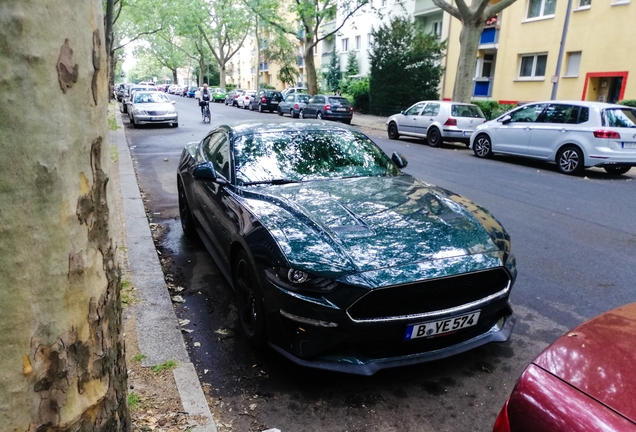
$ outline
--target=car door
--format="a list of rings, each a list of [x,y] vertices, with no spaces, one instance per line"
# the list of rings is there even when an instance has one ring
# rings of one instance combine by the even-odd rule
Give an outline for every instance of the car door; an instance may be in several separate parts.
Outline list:
[[[197,180],[195,189],[196,199],[199,205],[200,218],[208,237],[217,251],[220,258],[229,263],[228,250],[229,240],[232,235],[232,223],[228,223],[230,219],[226,213],[227,189],[228,185],[221,185],[217,182],[206,180]],[[205,162],[210,162],[214,168],[218,179],[224,180],[229,183],[231,179],[231,159],[229,138],[225,132],[219,131],[213,133],[203,142],[202,149],[203,157]]]
[[[416,133],[417,123],[417,117],[419,116],[426,104],[425,102],[420,102],[412,106],[399,115],[397,121],[400,134],[401,133],[408,133],[406,134]]]
[[[421,136],[425,136],[427,131],[428,127],[438,120],[440,113],[441,103],[428,102],[418,117],[416,115],[414,132]]]
[[[279,109],[284,113],[289,113],[291,108],[293,107],[295,96],[290,94],[286,98],[281,101],[279,105]]]
[[[319,96],[315,96],[310,99],[308,104],[303,110],[303,115],[307,117],[315,117],[316,111],[316,107],[321,103],[319,102],[323,99]]]
[[[492,138],[492,147],[493,151],[521,155],[527,155],[529,141],[532,133],[533,127],[537,125],[537,120],[548,104],[529,104],[509,113],[510,121],[506,123],[499,122],[493,130],[495,132]]]
[[[536,123],[533,128],[528,145],[528,155],[539,158],[545,159],[551,156],[565,139],[569,133],[573,131],[578,122],[580,107],[575,105],[554,103],[555,104],[549,104]]]

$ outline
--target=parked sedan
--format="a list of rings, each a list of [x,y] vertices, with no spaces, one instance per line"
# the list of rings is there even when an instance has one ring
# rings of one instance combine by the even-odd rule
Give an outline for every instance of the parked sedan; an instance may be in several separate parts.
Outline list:
[[[145,124],[168,124],[174,127],[178,127],[178,114],[173,105],[177,102],[171,101],[164,93],[157,91],[153,92],[143,91],[136,91],[133,95],[132,102],[129,109],[129,114],[130,120],[134,127]]]
[[[301,110],[300,116],[303,118],[328,119],[333,120],[340,120],[346,124],[350,124],[353,116],[353,108],[347,99],[341,96],[325,95],[317,95],[310,98],[306,107]]]
[[[278,115],[282,116],[283,114],[288,113],[293,118],[297,118],[300,116],[300,112],[306,107],[310,97],[309,95],[300,93],[293,93],[289,94],[285,100],[279,103],[278,110]]]
[[[134,92],[139,90],[146,91],[157,91],[157,89],[153,86],[134,84],[124,89],[120,107],[120,112],[125,113],[129,113],[129,108],[132,102],[132,97],[134,96]]]
[[[193,98],[195,97],[195,93],[198,91],[198,87],[194,86],[190,86],[192,87],[189,87],[187,95],[189,98]]]
[[[244,91],[240,93],[236,99],[237,107],[240,108],[247,109],[250,105],[252,99],[255,95],[257,91],[249,90],[244,90]]]
[[[273,90],[267,90],[263,89],[258,91],[252,99],[249,107],[251,111],[252,110],[256,109],[260,112],[267,111],[277,111],[279,103],[283,100],[282,94],[280,92]]]
[[[468,145],[472,133],[478,125],[483,124],[486,120],[480,108],[472,104],[442,101],[421,101],[398,114],[391,116],[386,122],[389,139],[397,139],[401,136],[406,136],[422,138],[427,140],[428,145],[436,147],[445,142],[460,142]]]
[[[605,313],[579,326],[559,339],[536,358],[524,371],[496,421],[494,432],[543,432],[562,431],[575,432],[608,431],[636,432],[636,391],[633,385],[636,380],[636,302]]]
[[[597,102],[575,101],[546,101],[525,105],[477,128],[471,139],[470,145],[477,157],[486,158],[495,153],[509,154],[556,162],[558,169],[565,174],[581,174],[586,167],[602,167],[610,174],[620,175],[629,171],[632,166],[636,166],[636,109],[625,106]]]
[[[237,106],[236,99],[237,101],[238,95],[244,90],[236,89],[232,89],[226,96],[225,101],[225,105]]]
[[[492,342],[507,340],[515,321],[508,299],[517,272],[507,232],[487,210],[452,192],[422,182],[400,170],[408,164],[398,152],[389,157],[366,136],[351,127],[319,121],[277,121],[271,120],[218,126],[199,143],[189,143],[182,152],[177,179],[181,223],[186,236],[199,236],[236,292],[239,325],[248,341],[255,346],[267,344],[285,357],[301,365],[370,376],[379,369],[437,360]]]

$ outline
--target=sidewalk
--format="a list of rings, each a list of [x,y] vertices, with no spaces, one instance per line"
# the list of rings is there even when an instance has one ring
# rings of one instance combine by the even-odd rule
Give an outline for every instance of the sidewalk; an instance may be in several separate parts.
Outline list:
[[[116,108],[117,130],[108,132],[110,145],[117,145],[119,173],[123,214],[125,222],[125,239],[131,282],[136,290],[137,304],[126,306],[135,308],[136,338],[142,355],[141,366],[146,368],[162,364],[170,360],[177,361],[179,365],[172,371],[183,409],[189,418],[201,420],[191,431],[196,432],[218,432],[194,366],[190,361],[164,278],[139,189],[131,155],[127,143],[120,112]]]
[[[389,117],[382,117],[358,113],[354,112],[352,121],[351,125],[357,127],[365,127],[369,128],[382,130],[386,131],[386,122]]]

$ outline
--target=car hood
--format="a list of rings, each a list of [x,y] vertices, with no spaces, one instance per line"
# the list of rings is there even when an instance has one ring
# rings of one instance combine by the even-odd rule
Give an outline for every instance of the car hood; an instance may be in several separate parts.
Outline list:
[[[508,237],[503,228],[487,211],[462,197],[421,182],[409,175],[389,177],[367,177],[313,181],[284,185],[249,187],[241,189],[241,200],[272,234],[293,267],[329,277],[350,275],[366,272],[380,284],[387,280],[421,279],[422,271],[439,276],[480,270],[504,265],[505,251],[509,250]]]
[[[636,381],[636,309],[636,302],[605,313],[579,326],[562,337],[543,352],[534,363],[593,398],[609,407],[632,421],[636,421],[636,405],[634,401],[633,385]]]
[[[133,109],[141,109],[147,111],[169,111],[175,108],[171,103],[133,103]]]

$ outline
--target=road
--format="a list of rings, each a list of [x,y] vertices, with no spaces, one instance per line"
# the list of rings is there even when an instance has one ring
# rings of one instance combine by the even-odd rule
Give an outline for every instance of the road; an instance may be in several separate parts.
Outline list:
[[[465,146],[447,145],[433,149],[416,140],[389,141],[383,131],[362,129],[386,152],[400,151],[410,161],[405,171],[425,181],[458,192],[489,209],[510,232],[520,274],[510,297],[518,322],[508,343],[488,345],[449,359],[408,367],[382,371],[371,377],[351,376],[298,367],[268,349],[256,351],[249,347],[237,327],[233,293],[202,245],[183,238],[178,218],[176,172],[179,156],[185,142],[199,141],[212,126],[202,123],[196,100],[171,96],[181,116],[179,128],[149,127],[134,130],[126,120],[126,134],[152,221],[166,227],[160,246],[163,256],[173,258],[170,272],[175,284],[187,288],[181,293],[187,302],[176,307],[179,318],[189,318],[192,333],[183,335],[210,400],[219,431],[260,431],[275,427],[284,432],[325,431],[332,432],[489,431],[522,370],[544,348],[572,327],[607,310],[636,300],[636,168],[623,176],[610,176],[597,169],[587,170],[584,177],[571,177],[557,173],[555,166],[519,158],[499,157],[489,160],[477,159]],[[230,120],[276,118],[276,114],[263,114],[212,103],[212,124]]]

